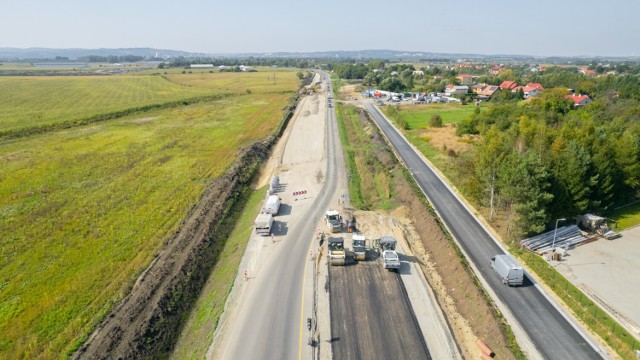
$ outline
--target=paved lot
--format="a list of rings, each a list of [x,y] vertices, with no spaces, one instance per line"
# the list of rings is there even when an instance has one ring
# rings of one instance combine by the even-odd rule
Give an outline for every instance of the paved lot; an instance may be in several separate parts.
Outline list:
[[[638,337],[640,332],[640,227],[621,232],[623,237],[610,241],[602,239],[571,250],[562,262],[556,265],[557,270],[597,301]]]
[[[373,260],[345,266],[329,266],[332,346],[334,359],[427,359],[431,358],[420,329],[409,302],[399,274],[385,270],[378,261]]]

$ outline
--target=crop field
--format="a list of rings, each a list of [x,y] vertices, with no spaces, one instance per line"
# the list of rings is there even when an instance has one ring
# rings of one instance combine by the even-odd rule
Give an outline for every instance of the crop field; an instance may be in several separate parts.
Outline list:
[[[294,94],[298,83],[295,72],[281,73],[277,85],[270,85],[252,74],[233,74],[243,83],[234,90],[231,81],[210,73],[207,80],[185,78],[168,81],[160,77],[116,78],[111,86],[128,82],[128,95],[121,95],[121,104],[140,105],[124,98],[133,97],[142,102],[158,96],[160,89],[170,89],[163,99],[170,100],[191,94],[235,91],[235,95],[186,105],[148,111],[110,120],[0,142],[0,232],[3,236],[0,248],[0,358],[60,358],[76,349],[97,324],[125,294],[199,198],[208,183],[223,172],[234,161],[240,148],[268,135],[280,120],[286,100]],[[83,87],[92,94],[96,113],[110,111],[109,102],[101,99],[100,92],[108,82],[98,86],[86,83],[86,78],[61,78],[51,80],[59,84],[69,81],[68,88]],[[12,107],[27,111],[31,105],[28,96],[15,94]],[[32,102],[56,104],[41,91],[43,98],[33,97]],[[54,106],[53,110],[61,114],[69,109]],[[91,110],[91,102],[85,102],[82,106]],[[11,120],[3,114],[3,125]],[[15,99],[22,97],[22,105],[18,106]],[[135,96],[135,88],[140,88],[141,95]],[[48,96],[58,98],[58,92]],[[144,84],[156,90],[149,91]],[[77,81],[85,85],[70,84]]]
[[[10,130],[18,130],[63,122],[71,122],[102,114],[138,107],[191,98],[211,94],[211,89],[192,87],[172,83],[159,76],[27,76],[23,77],[0,77],[0,106],[3,110],[0,114],[0,132]]]

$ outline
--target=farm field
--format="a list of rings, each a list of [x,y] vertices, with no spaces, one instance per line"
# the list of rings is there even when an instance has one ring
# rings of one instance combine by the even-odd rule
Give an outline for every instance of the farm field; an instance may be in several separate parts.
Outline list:
[[[129,77],[99,78],[129,83],[128,93],[142,92],[137,102],[122,101],[134,107],[155,96],[159,88],[170,89],[163,99],[172,101],[183,96],[207,93],[235,93],[221,99],[197,102],[192,104],[137,113],[121,118],[0,142],[0,231],[3,235],[0,252],[0,358],[48,358],[63,357],[80,345],[96,325],[125,294],[199,198],[207,184],[222,173],[233,162],[241,148],[271,133],[280,119],[288,98],[294,95],[298,82],[294,72],[279,73],[278,83],[274,86],[265,73],[235,74],[232,80],[222,74],[207,74],[207,80],[179,74],[169,81],[159,77]],[[57,83],[69,81],[68,88],[83,86],[93,95],[95,103],[81,103],[86,109],[96,106],[95,113],[110,110],[108,101],[102,101],[96,85],[85,83],[86,77],[51,79]],[[43,91],[42,98],[22,95],[21,106],[14,99],[11,104],[15,109],[31,107],[30,101],[55,104],[58,94],[48,96]],[[54,108],[60,119],[73,111],[60,107]],[[11,121],[2,113],[2,126]],[[74,79],[85,85],[71,84]]]
[[[64,122],[68,123],[102,114],[155,104],[186,99],[211,94],[211,90],[207,89],[178,85],[158,76],[18,76],[14,77],[0,77],[0,106],[3,110],[0,114],[0,132],[11,130],[18,130]]]

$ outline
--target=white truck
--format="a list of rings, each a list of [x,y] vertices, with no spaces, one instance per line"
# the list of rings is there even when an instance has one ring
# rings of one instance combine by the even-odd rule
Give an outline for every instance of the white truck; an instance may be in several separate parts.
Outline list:
[[[272,233],[272,229],[274,220],[273,219],[273,215],[268,213],[262,213],[257,216],[255,223],[255,230],[257,234],[264,236],[268,236]]]
[[[265,205],[262,210],[262,213],[267,213],[275,216],[278,212],[281,204],[280,199],[278,195],[269,195],[266,200]]]
[[[522,285],[524,281],[524,271],[518,262],[509,255],[496,255],[491,258],[490,265],[499,275],[503,283],[509,286],[513,286]]]

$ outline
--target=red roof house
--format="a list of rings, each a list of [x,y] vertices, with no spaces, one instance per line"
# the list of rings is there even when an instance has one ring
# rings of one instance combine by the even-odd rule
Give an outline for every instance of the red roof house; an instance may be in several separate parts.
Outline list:
[[[566,95],[565,98],[570,99],[574,102],[574,107],[583,106],[588,104],[592,101],[589,96],[585,95],[577,95],[574,94],[570,95]]]
[[[511,90],[517,87],[519,85],[514,81],[510,81],[506,80],[499,86],[501,90]]]

